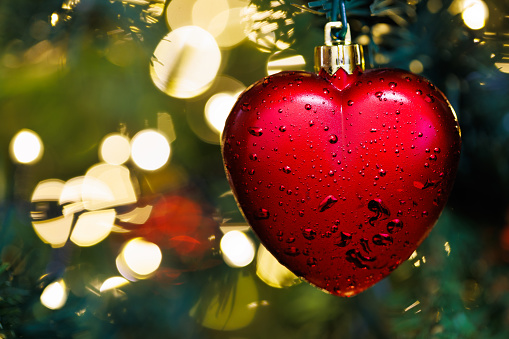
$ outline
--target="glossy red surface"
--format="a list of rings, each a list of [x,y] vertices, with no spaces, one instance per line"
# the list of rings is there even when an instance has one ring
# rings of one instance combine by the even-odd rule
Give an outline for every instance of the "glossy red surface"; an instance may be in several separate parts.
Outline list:
[[[223,157],[229,180],[240,208],[265,247],[284,265],[296,274],[322,289],[340,296],[352,296],[375,284],[408,258],[428,234],[436,222],[451,190],[458,164],[461,144],[459,127],[455,115],[444,95],[424,78],[401,70],[381,69],[357,71],[350,75],[340,69],[333,77],[325,73],[283,72],[268,77],[254,84],[242,94],[229,116],[222,136]]]

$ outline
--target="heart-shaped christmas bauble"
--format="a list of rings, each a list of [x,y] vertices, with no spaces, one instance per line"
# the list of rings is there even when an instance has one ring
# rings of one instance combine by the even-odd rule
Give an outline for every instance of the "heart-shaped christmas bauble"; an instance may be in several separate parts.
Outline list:
[[[423,77],[397,69],[375,69],[362,72],[359,68],[350,75],[340,68],[332,77],[323,70],[318,74],[303,72],[283,72],[268,77],[254,84],[241,95],[228,117],[222,137],[222,151],[228,178],[242,212],[266,248],[288,269],[316,286],[339,296],[352,296],[375,284],[408,258],[429,233],[443,209],[451,189],[458,164],[461,144],[459,126],[452,108],[442,93]]]

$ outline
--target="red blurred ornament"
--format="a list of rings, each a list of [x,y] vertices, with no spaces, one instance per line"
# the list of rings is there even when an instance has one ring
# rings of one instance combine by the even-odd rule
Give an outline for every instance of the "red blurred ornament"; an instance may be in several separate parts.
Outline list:
[[[283,72],[268,77],[254,84],[240,96],[227,121],[222,137],[223,157],[229,181],[241,210],[263,244],[280,262],[297,275],[320,288],[339,296],[352,296],[368,288],[386,276],[410,256],[432,229],[445,205],[457,170],[461,145],[460,132],[456,117],[448,101],[438,89],[423,77],[399,69],[376,69],[363,71],[358,67],[350,74],[341,68],[331,75],[323,69],[318,74],[303,72]]]
[[[205,204],[180,195],[166,195],[154,204],[150,217],[144,224],[137,227],[127,234],[131,237],[141,237],[158,245],[164,253],[165,261],[157,275],[165,275],[170,278],[181,274],[179,273],[209,268],[222,262],[212,254],[219,249],[220,233],[219,226],[213,215],[213,210]]]

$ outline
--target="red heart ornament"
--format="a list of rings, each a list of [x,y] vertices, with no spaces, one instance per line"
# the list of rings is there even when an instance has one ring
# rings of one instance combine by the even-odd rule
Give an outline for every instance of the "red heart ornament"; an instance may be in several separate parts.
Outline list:
[[[432,229],[445,205],[458,167],[461,142],[459,125],[450,104],[441,92],[423,77],[396,69],[374,69],[363,72],[358,69],[350,75],[340,68],[332,77],[322,70],[319,74],[303,72],[283,72],[268,77],[254,84],[241,95],[229,116],[222,137],[222,153],[229,181],[242,212],[265,247],[285,266],[297,275],[320,288],[338,296],[352,296],[368,288],[386,276],[410,256]]]

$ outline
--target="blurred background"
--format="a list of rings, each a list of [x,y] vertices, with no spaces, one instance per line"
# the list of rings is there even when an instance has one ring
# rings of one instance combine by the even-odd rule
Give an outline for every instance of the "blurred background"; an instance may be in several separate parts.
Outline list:
[[[402,68],[427,77],[446,94],[457,113],[462,130],[463,144],[460,167],[450,201],[433,232],[408,260],[384,280],[358,296],[346,299],[326,294],[303,282],[280,265],[259,243],[237,208],[223,169],[219,141],[224,122],[239,93],[264,76],[284,70],[313,70],[313,47],[322,44],[326,17],[303,9],[308,3],[298,0],[21,0],[0,2],[0,308],[0,338],[331,338],[509,338],[509,75],[509,3],[505,0],[354,0],[345,1],[353,41],[364,45],[369,66]]]

